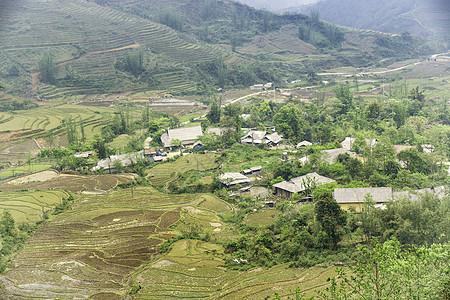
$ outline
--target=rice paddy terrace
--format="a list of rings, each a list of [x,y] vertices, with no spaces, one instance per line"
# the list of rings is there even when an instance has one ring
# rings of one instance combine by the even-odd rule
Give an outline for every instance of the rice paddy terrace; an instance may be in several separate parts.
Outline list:
[[[2,298],[13,297],[51,297],[60,299],[71,298],[84,298],[100,292],[124,294],[128,291],[127,279],[139,267],[151,261],[157,253],[157,245],[175,234],[169,227],[177,222],[177,227],[189,226],[186,222],[196,220],[208,226],[211,232],[218,226],[224,227],[217,215],[222,211],[229,211],[230,207],[225,203],[210,195],[165,195],[151,188],[134,188],[132,197],[130,189],[113,191],[105,195],[85,196],[77,199],[71,210],[56,216],[47,224],[39,228],[33,238],[17,256],[6,275],[1,280],[4,287]],[[183,215],[190,215],[186,219]],[[115,299],[106,297],[103,299]]]
[[[33,109],[20,111],[20,113],[12,112],[0,112],[0,161],[10,161],[13,159],[26,160],[27,155],[34,155],[40,151],[42,147],[55,146],[61,144],[60,140],[65,136],[66,132],[64,121],[66,118],[70,117],[76,125],[80,134],[80,126],[83,126],[86,140],[93,139],[95,134],[100,134],[102,128],[111,122],[116,108],[97,106],[87,106],[67,104],[62,105],[42,106]],[[136,118],[142,114],[139,108],[130,108],[130,118]]]
[[[20,191],[4,193],[4,192],[0,193],[0,211],[7,210],[9,211],[17,224],[23,223],[34,222],[42,220],[42,211],[53,209],[55,206],[60,204],[62,198],[66,198],[70,195],[67,192],[59,190],[51,190],[47,191]]]
[[[211,153],[206,155],[198,154],[194,154],[181,157],[174,162],[157,165],[148,172],[148,178],[151,183],[158,186],[166,186],[175,180],[179,180],[178,176],[185,173],[189,171],[205,171],[215,169],[218,167],[218,163],[215,160],[218,155]]]
[[[153,61],[161,62],[154,74],[154,79],[161,84],[155,90],[187,90],[195,88],[194,83],[190,80],[188,72],[179,67],[182,62],[200,62],[219,56],[230,56],[224,49],[200,43],[167,27],[139,17],[135,15],[125,13],[87,1],[34,1],[25,0],[13,2],[6,1],[0,5],[3,19],[1,28],[2,44],[0,48],[0,57],[4,63],[2,73],[6,75],[4,86],[24,91],[33,88],[41,96],[47,98],[58,98],[65,95],[90,94],[105,91],[118,91],[128,84],[136,89],[143,86],[129,82],[124,74],[118,74],[114,66],[115,60],[123,56],[134,47],[145,49],[145,58],[148,62]],[[47,85],[31,81],[31,73],[36,72],[37,59],[46,49],[54,52],[59,73],[56,77],[62,80],[62,86]],[[70,67],[73,72],[71,80],[67,80],[66,67]],[[26,87],[17,87],[18,78],[22,78],[22,83],[29,80]],[[38,74],[34,73],[33,80],[36,80]],[[12,67],[15,71],[10,73]]]

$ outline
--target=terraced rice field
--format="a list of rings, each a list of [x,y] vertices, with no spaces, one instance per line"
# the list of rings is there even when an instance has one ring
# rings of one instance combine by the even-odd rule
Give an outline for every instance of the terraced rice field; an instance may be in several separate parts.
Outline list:
[[[214,169],[218,167],[218,163],[214,161],[216,160],[217,155],[212,153],[207,154],[192,154],[181,157],[174,162],[160,164],[151,169],[148,173],[148,179],[152,184],[160,186],[165,186],[174,180],[178,179],[178,175],[186,173],[186,172],[195,170],[204,171]]]
[[[0,277],[0,284],[4,287],[0,292],[0,298],[25,296],[30,297],[38,296],[58,298],[83,298],[99,293],[96,297],[104,299],[114,299],[114,294],[125,295],[128,291],[127,279],[141,266],[152,260],[157,252],[157,245],[162,241],[175,235],[170,227],[182,217],[181,226],[188,226],[187,221],[183,216],[188,215],[209,221],[209,228],[226,227],[219,220],[216,210],[231,210],[227,204],[213,196],[200,194],[178,195],[166,195],[147,187],[139,187],[134,189],[132,197],[130,189],[113,191],[105,195],[91,195],[78,198],[70,210],[56,216],[46,225],[38,229],[34,237],[17,256],[4,277]]]
[[[7,178],[15,176],[19,176],[27,174],[44,170],[48,169],[52,167],[52,165],[46,164],[33,164],[29,165],[26,165],[18,167],[11,167],[0,170],[0,180],[3,180]]]
[[[53,190],[49,191],[28,191],[6,192],[0,193],[0,212],[8,209],[17,224],[23,223],[34,222],[42,220],[42,211],[45,210],[45,211],[53,209],[55,206],[61,204],[62,198],[66,198],[70,195],[67,192],[58,190]]]
[[[117,110],[117,108],[104,107],[100,106],[86,106],[70,104],[63,104],[55,106],[41,106],[37,108],[28,110],[24,110],[17,113],[5,112],[0,112],[0,159],[6,161],[10,161],[11,157],[19,158],[22,162],[26,160],[29,152],[33,155],[40,151],[40,147],[52,146],[56,146],[55,141],[65,135],[66,127],[62,124],[67,117],[71,117],[77,128],[78,134],[81,137],[81,124],[83,125],[86,140],[92,139],[96,134],[100,134],[102,128],[111,122],[114,114]],[[140,108],[133,107],[129,109],[130,113],[130,119],[140,118],[141,114]],[[33,137],[36,141],[28,141],[32,144],[20,146],[22,139],[32,139]]]
[[[320,289],[326,286],[326,279],[335,275],[333,267],[322,267],[318,266],[307,269],[288,268],[285,264],[270,268],[255,268],[245,272],[240,271],[228,270],[224,267],[223,248],[217,245],[196,240],[182,240],[175,243],[170,252],[159,257],[157,261],[148,266],[132,278],[135,283],[140,282],[143,288],[135,295],[134,299],[171,299],[175,298],[190,299],[264,299],[268,296],[274,297],[276,292],[281,296],[286,296],[297,287],[301,287],[304,291],[311,292],[316,289]]]
[[[194,39],[190,40],[168,27],[137,16],[99,5],[92,1],[72,1],[64,0],[36,1],[26,0],[10,4],[6,10],[5,19],[15,20],[7,26],[1,26],[2,44],[0,48],[0,58],[4,63],[5,70],[19,62],[25,72],[36,72],[36,61],[43,51],[51,49],[55,55],[56,62],[60,64],[58,78],[63,81],[63,88],[41,84],[37,85],[37,92],[42,96],[49,99],[81,94],[101,93],[107,87],[111,90],[119,91],[127,85],[135,89],[143,88],[142,84],[128,82],[124,74],[118,74],[114,68],[115,61],[127,52],[126,48],[132,45],[139,45],[146,51],[145,56],[148,60],[156,58],[164,62],[169,62],[174,66],[185,62],[196,63],[220,56],[226,57],[231,55],[221,48],[202,44]],[[162,82],[160,87],[154,87],[155,90],[176,92],[193,90],[197,87],[189,78],[186,71],[171,67],[165,68],[163,62],[161,68],[154,77]],[[77,78],[75,81],[66,80],[66,66],[70,66]]]
[[[4,182],[0,183],[0,190],[5,191],[14,191],[26,189],[31,190],[62,189],[79,194],[103,194],[116,187],[120,183],[128,182],[134,178],[133,174],[98,175],[84,175],[60,174],[53,170],[50,170],[28,175]],[[31,177],[30,181],[27,177]],[[52,173],[50,175],[46,173]]]

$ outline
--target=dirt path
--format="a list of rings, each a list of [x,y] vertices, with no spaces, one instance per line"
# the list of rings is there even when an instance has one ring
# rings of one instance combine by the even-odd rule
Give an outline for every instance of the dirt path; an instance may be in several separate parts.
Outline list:
[[[88,52],[81,56],[77,58],[67,60],[60,62],[56,64],[56,68],[58,69],[65,66],[70,63],[82,60],[92,55],[110,52],[123,50],[126,49],[136,48],[140,46],[139,42],[131,45],[115,48],[104,50],[92,51]],[[31,79],[32,89],[34,92],[37,90],[37,86],[39,82],[39,78],[40,72],[33,72],[35,73],[31,73]]]

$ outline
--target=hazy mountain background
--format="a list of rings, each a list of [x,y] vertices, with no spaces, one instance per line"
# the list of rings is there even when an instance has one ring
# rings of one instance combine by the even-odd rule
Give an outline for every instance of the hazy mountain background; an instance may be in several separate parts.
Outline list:
[[[330,22],[346,26],[364,29],[368,29],[391,33],[399,33],[407,31],[414,35],[417,35],[428,38],[435,38],[449,43],[450,39],[450,1],[446,0],[380,0],[376,1],[370,0],[324,0],[320,1],[308,0],[279,1],[273,2],[262,0],[241,0],[239,1],[255,7],[262,8],[278,12],[297,12],[309,14],[311,10],[316,10],[320,12],[320,18]]]
[[[280,0],[276,1],[270,0],[238,0],[237,2],[243,3],[250,6],[260,9],[264,9],[269,10],[273,12],[282,12],[291,9],[298,9],[306,4],[308,6],[319,1],[320,0]]]

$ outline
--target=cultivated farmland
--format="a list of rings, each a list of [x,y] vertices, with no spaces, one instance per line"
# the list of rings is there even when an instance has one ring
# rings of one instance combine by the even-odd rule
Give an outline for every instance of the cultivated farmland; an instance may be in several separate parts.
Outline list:
[[[7,210],[9,211],[14,219],[18,224],[23,223],[34,222],[42,220],[42,212],[53,209],[55,206],[61,204],[62,198],[66,198],[70,195],[67,192],[58,190],[50,190],[48,191],[34,191],[30,192],[28,191],[4,192],[0,193],[0,211]]]
[[[71,104],[62,104],[53,106],[43,106],[33,109],[20,111],[20,113],[4,112],[0,112],[0,161],[9,161],[18,159],[24,162],[30,154],[35,155],[43,148],[48,146],[52,147],[60,145],[66,146],[62,138],[66,133],[64,122],[66,118],[71,118],[76,125],[79,136],[83,125],[86,140],[92,139],[96,134],[100,134],[102,128],[111,122],[115,112],[119,109],[99,106],[87,106]],[[131,121],[141,116],[141,108],[130,107],[129,109]]]
[[[181,219],[179,226],[189,226],[187,215],[207,222],[211,232],[218,234],[214,229],[219,226],[224,228],[226,224],[220,223],[216,210],[230,211],[229,205],[212,196],[199,194],[181,195],[164,195],[152,188],[140,187],[134,189],[132,197],[130,189],[113,191],[106,195],[94,195],[77,198],[71,210],[56,216],[47,224],[39,228],[33,238],[17,256],[6,277],[2,277],[1,281],[5,288],[2,297],[9,295],[22,296],[50,296],[56,298],[86,297],[98,293],[104,299],[114,299],[114,294],[124,295],[128,291],[127,278],[136,271],[138,267],[152,260],[157,252],[157,245],[175,234],[169,227]]]
[[[134,298],[139,299],[164,299],[183,298],[206,299],[263,299],[267,296],[272,296],[276,293],[282,296],[286,296],[297,287],[301,287],[305,292],[323,288],[327,278],[335,275],[333,267],[326,267],[318,266],[306,269],[289,268],[285,265],[281,265],[271,268],[255,268],[244,272],[224,269],[223,248],[217,245],[196,240],[182,240],[175,243],[170,252],[159,257],[157,261],[148,266],[132,278],[135,283],[140,282],[143,287]]]
[[[179,175],[193,170],[204,171],[214,169],[218,167],[218,164],[215,160],[217,155],[212,153],[204,155],[198,154],[194,154],[181,157],[174,162],[170,163],[161,164],[156,166],[149,171],[148,176],[149,181],[153,184],[160,186],[165,186],[171,182],[178,179]]]

